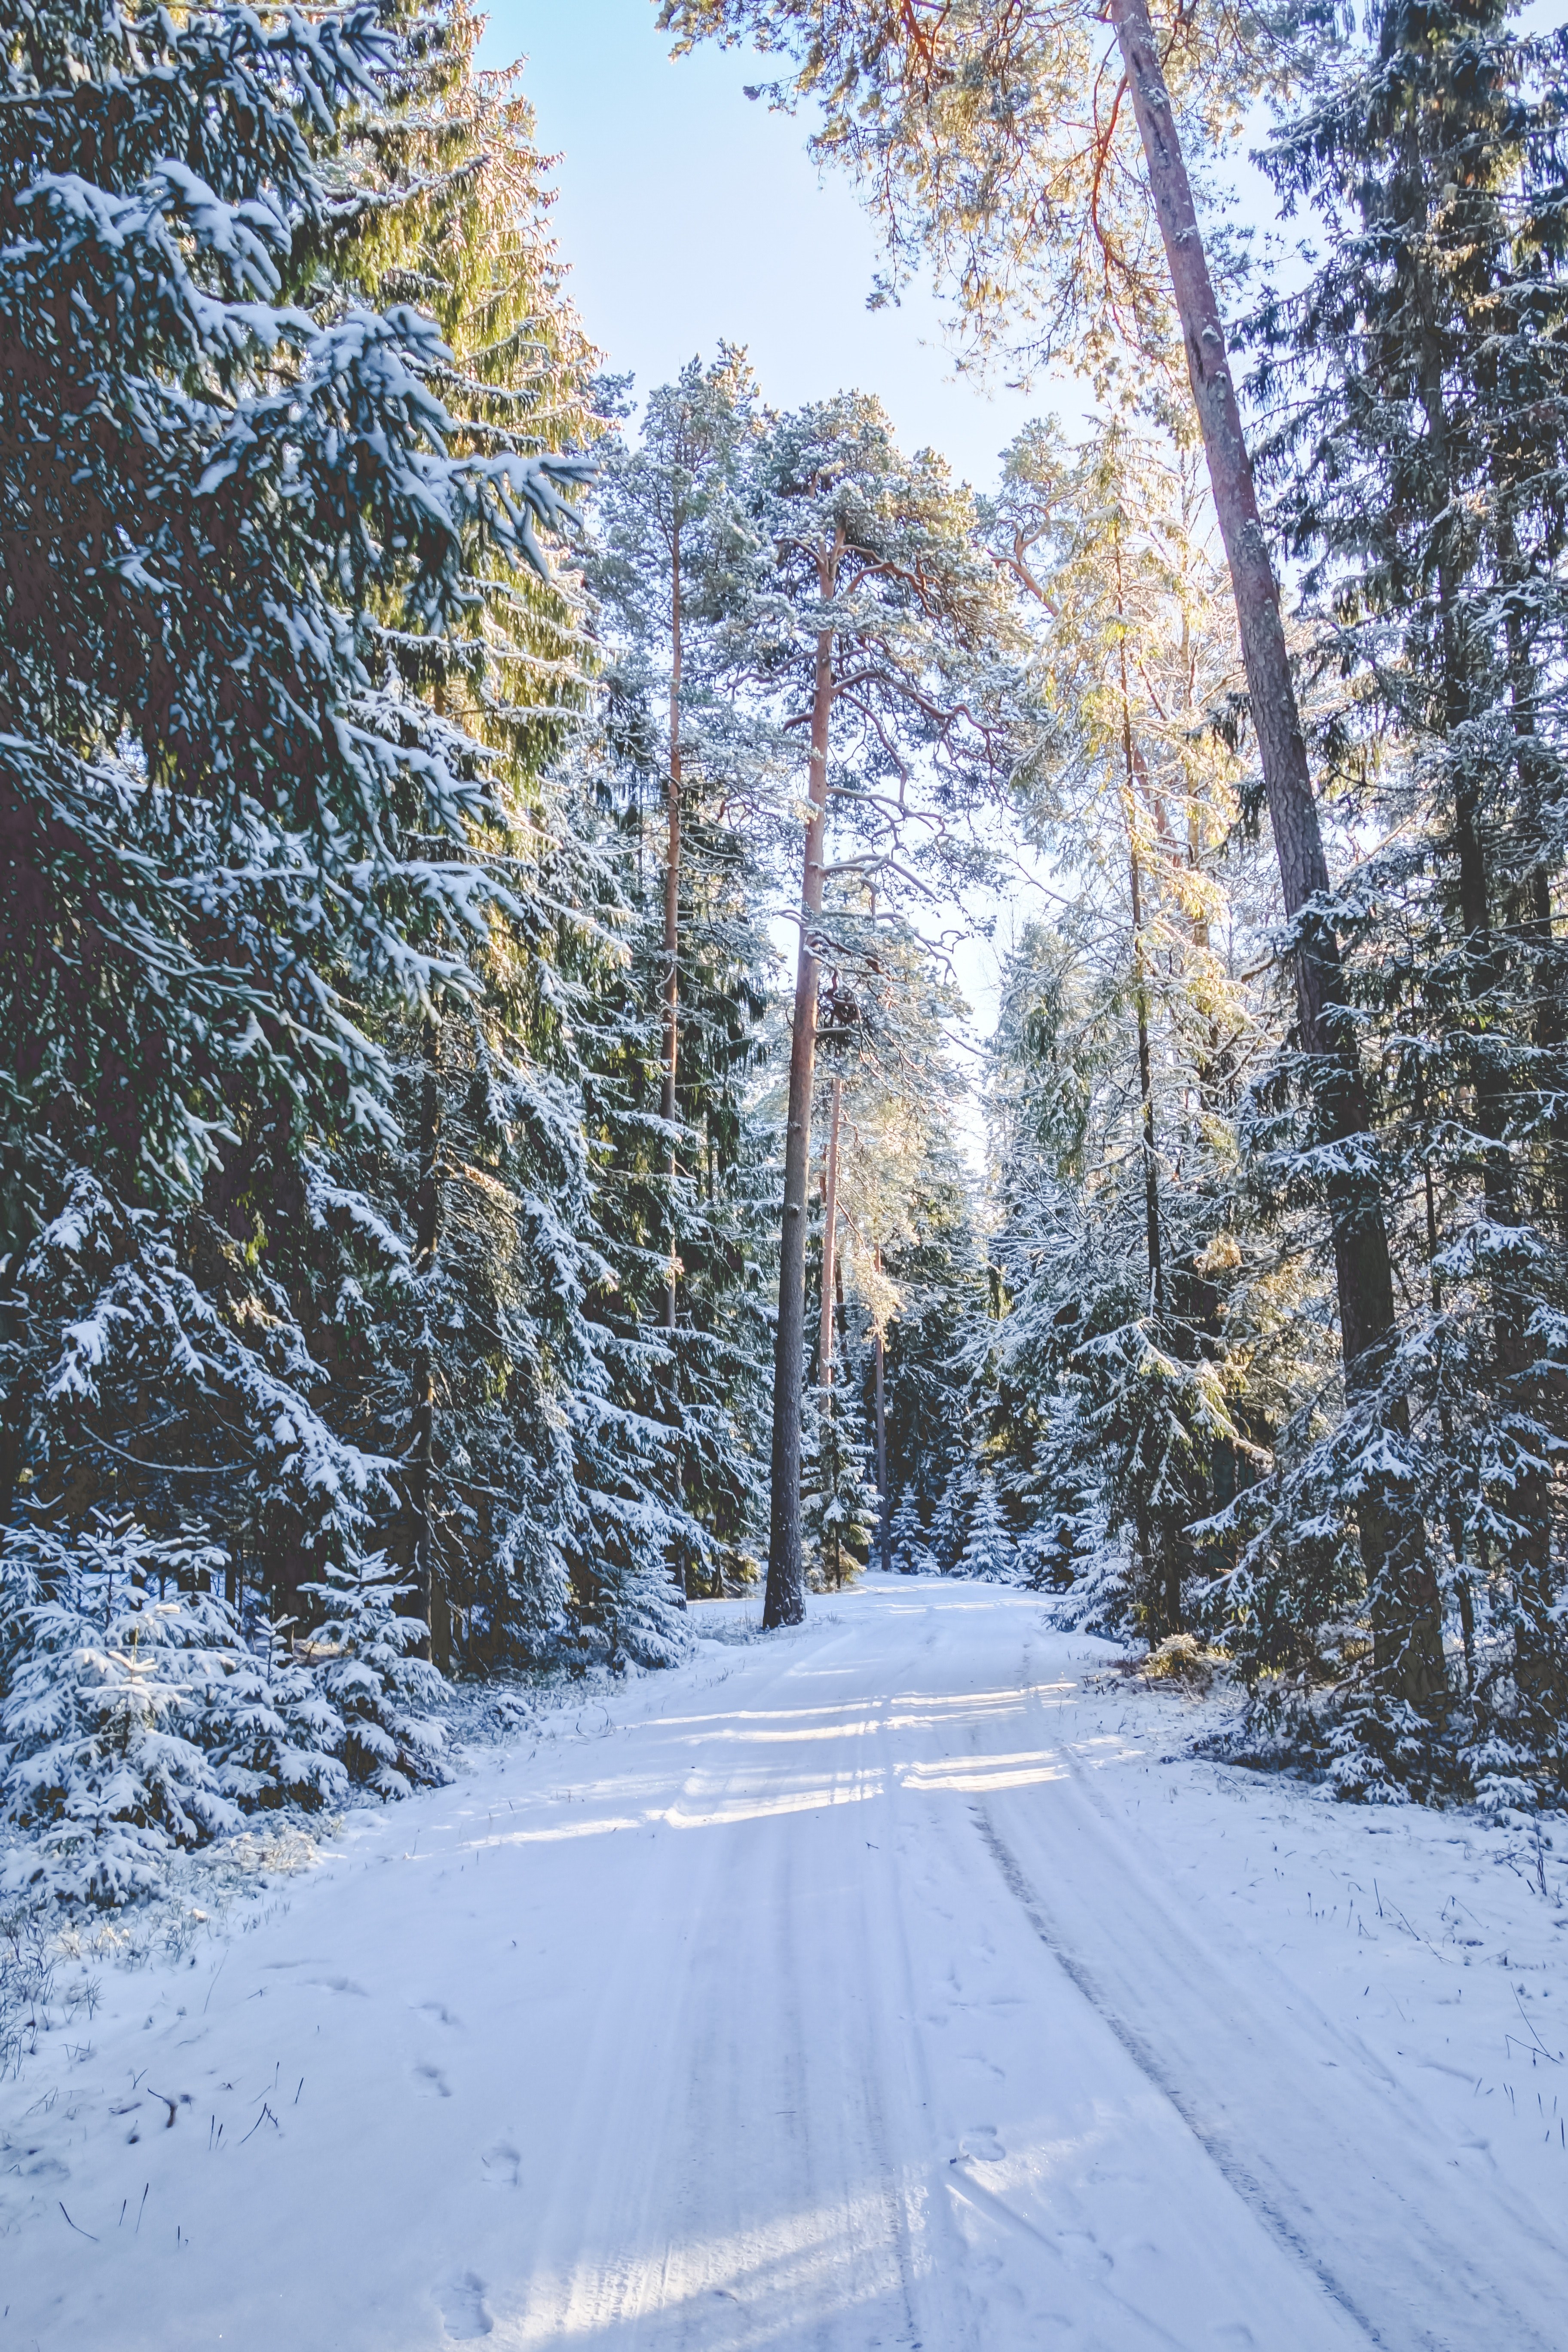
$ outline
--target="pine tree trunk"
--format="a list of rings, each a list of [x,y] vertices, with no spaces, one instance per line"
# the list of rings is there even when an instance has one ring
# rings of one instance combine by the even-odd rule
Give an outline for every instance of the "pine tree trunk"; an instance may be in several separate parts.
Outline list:
[[[879,1500],[879,1538],[882,1572],[891,1573],[890,1506],[888,1484],[884,1335],[879,1325],[874,1336],[874,1394],[876,1475]],[[875,1265],[879,1275],[881,1270],[881,1252],[879,1243],[875,1250]]]
[[[679,890],[681,845],[681,797],[680,694],[682,683],[682,586],[679,532],[672,551],[671,620],[672,653],[669,699],[668,836],[664,898],[663,1059],[660,1117],[670,1127],[676,1118],[679,1038]],[[671,1238],[665,1318],[667,1330],[676,1329],[677,1255],[674,1237],[677,1163],[673,1142],[668,1150],[667,1168]]]
[[[413,1366],[411,1425],[406,1473],[406,1490],[414,1536],[414,1579],[418,1609],[429,1633],[421,1653],[445,1672],[449,1664],[449,1626],[445,1593],[436,1565],[432,1506],[435,1420],[435,1347],[429,1297],[439,1250],[439,1023],[432,1017],[424,1024],[417,1147],[418,1185],[415,1205],[415,1271],[426,1290]]]
[[[679,534],[677,530],[672,551],[671,611],[672,657],[670,680],[667,850],[664,898],[663,1059],[660,1104],[661,1119],[671,1128],[676,1118],[679,1065],[679,899],[681,845],[682,776],[680,733],[680,696],[683,680],[683,606]],[[683,1469],[679,1433],[680,1417],[679,1358],[675,1354],[678,1263],[675,1231],[678,1166],[673,1141],[667,1158],[668,1213],[670,1223],[670,1251],[665,1298],[665,1325],[671,1345],[671,1418],[675,1429],[673,1484],[677,1507],[682,1500]],[[674,1576],[680,1608],[687,1606],[685,1563],[678,1543]]]
[[[1521,592],[1529,590],[1531,575],[1521,567],[1511,522],[1499,526],[1499,546],[1510,591],[1505,615],[1510,701],[1519,775],[1518,812],[1521,833],[1538,856],[1522,887],[1513,894],[1514,927],[1531,962],[1533,986],[1531,1040],[1549,1075],[1542,1091],[1555,1094],[1555,1076],[1568,1034],[1562,998],[1562,966],[1553,930],[1552,868],[1540,859],[1551,782],[1534,716],[1539,681],[1531,667],[1531,650],[1520,618]],[[1568,1238],[1568,1108],[1555,1098],[1545,1120],[1544,1166],[1538,1211],[1555,1222],[1560,1241]]]
[[[816,1033],[818,971],[815,945],[824,893],[828,742],[833,696],[831,629],[818,635],[811,722],[809,791],[811,814],[805,835],[801,922],[790,1061],[773,1416],[769,1564],[763,1613],[765,1630],[803,1622],[805,1593],[800,1515],[801,1403],[805,1322],[806,1202]]]
[[[1232,579],[1242,650],[1286,910],[1292,917],[1330,884],[1285,640],[1279,590],[1268,552],[1223,329],[1146,0],[1110,0],[1110,13],[1124,62],[1179,315],[1217,517]],[[1446,1688],[1438,1591],[1409,1500],[1396,1495],[1369,1500],[1359,1514],[1364,1568],[1375,1601],[1379,1673],[1404,1696],[1419,1705]],[[1353,1395],[1375,1381],[1394,1327],[1392,1266],[1381,1200],[1374,1185],[1346,1172],[1329,1184],[1337,1288],[1347,1388]],[[1321,920],[1304,928],[1295,964],[1302,1047],[1321,1060],[1316,1093],[1327,1141],[1364,1132],[1370,1122],[1361,1070],[1340,1016],[1345,993],[1337,939]]]
[[[824,1197],[824,1230],[819,1341],[819,1385],[826,1390],[833,1384],[834,1342],[834,1316],[838,1170],[838,1150],[843,1080],[836,1074],[833,1080]]]
[[[1139,849],[1137,780],[1142,769],[1142,754],[1135,755],[1131,718],[1120,537],[1118,533],[1115,558],[1118,621],[1123,625],[1119,647],[1124,765],[1124,816],[1127,829],[1134,972],[1134,999],[1139,1075],[1149,1307],[1163,1322],[1165,1306],[1149,1013],[1150,1004],[1142,903],[1142,873]],[[1175,1514],[1167,1507],[1142,1515],[1140,1524],[1152,1629],[1170,1634],[1181,1630],[1181,1547]]]
[[[1136,777],[1127,667],[1121,547],[1118,536],[1115,557],[1118,621],[1123,625],[1119,645],[1124,764],[1124,817],[1127,829],[1134,967],[1134,986],[1144,1178],[1146,1239],[1150,1298],[1154,1313],[1163,1315],[1164,1305],[1149,1018],[1149,1003],[1142,898],[1142,872],[1138,844]]]

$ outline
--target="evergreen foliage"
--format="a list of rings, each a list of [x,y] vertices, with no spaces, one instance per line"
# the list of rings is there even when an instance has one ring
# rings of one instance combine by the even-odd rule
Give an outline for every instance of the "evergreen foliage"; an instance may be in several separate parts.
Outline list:
[[[917,1575],[934,1572],[935,1562],[925,1542],[923,1527],[914,1488],[907,1483],[902,1490],[891,1521],[891,1564],[895,1573]]]
[[[856,1427],[859,1417],[837,1382],[807,1389],[802,1455],[802,1516],[810,1572],[819,1588],[839,1590],[868,1564],[881,1501],[867,1473],[868,1450]]]
[[[965,1578],[995,1582],[1013,1582],[1019,1580],[1019,1551],[1004,1517],[994,1475],[982,1473],[964,1545],[954,1572]]]
[[[779,415],[731,344],[631,404],[567,301],[531,112],[515,73],[483,71],[467,0],[298,13],[20,0],[0,116],[0,1802],[22,1883],[53,1898],[117,1904],[259,1809],[398,1795],[442,1777],[447,1675],[669,1665],[689,1654],[688,1600],[745,1588],[767,1550],[770,1627],[868,1561],[1026,1586],[1066,1624],[1226,1649],[1251,1694],[1247,1753],[1308,1762],[1347,1798],[1460,1792],[1500,1812],[1568,1796],[1568,976],[1562,935],[1568,797],[1568,33],[1520,31],[1504,0],[1377,0],[1359,30],[1312,0],[1269,22],[1200,7],[1152,32],[1143,8],[842,7],[823,0],[666,0],[678,47],[763,36],[890,233],[890,292],[923,254],[955,293],[971,343],[1071,360],[1114,408],[1075,436],[1031,425],[981,499],[854,391]],[[1147,110],[1161,77],[1194,163],[1266,85],[1279,109],[1263,166],[1321,246],[1297,291],[1260,290],[1247,325],[1265,499],[1300,594],[1284,634],[1261,539],[1231,374],[1205,362]],[[984,1084],[985,1182],[963,1164],[950,921],[977,922],[1017,850],[1038,902],[1009,932]],[[1087,131],[1081,101],[1109,37],[1131,79]]]
[[[930,1528],[930,1548],[939,1571],[950,1575],[957,1569],[967,1542],[976,1494],[977,1474],[973,1459],[965,1455],[951,1469]]]

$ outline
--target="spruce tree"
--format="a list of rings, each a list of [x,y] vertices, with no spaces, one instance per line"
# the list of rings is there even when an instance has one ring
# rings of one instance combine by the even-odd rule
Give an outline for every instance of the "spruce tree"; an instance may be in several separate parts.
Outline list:
[[[994,1582],[1014,1582],[1019,1578],[1018,1549],[1003,1516],[994,1475],[983,1473],[963,1549],[954,1571],[964,1578]]]
[[[940,1572],[952,1575],[962,1559],[968,1538],[976,1495],[977,1473],[973,1457],[963,1456],[954,1463],[948,1474],[930,1529],[930,1549]]]
[[[0,135],[0,291],[5,551],[0,791],[8,841],[5,1118],[7,1318],[0,1507],[22,1486],[52,1509],[62,1493],[172,1500],[253,1517],[269,1579],[287,1585],[330,1554],[346,1561],[385,1475],[321,1420],[321,1377],[285,1286],[289,1262],[256,1256],[259,1207],[302,1239],[301,1130],[390,1134],[394,1065],[380,1025],[469,985],[468,947],[500,907],[499,880],[472,854],[492,810],[482,746],[421,696],[468,612],[475,564],[547,573],[540,531],[563,528],[584,468],[444,405],[452,363],[431,320],[405,303],[367,307],[345,259],[368,215],[386,224],[399,198],[355,176],[357,154],[447,37],[438,22],[409,37],[362,8],[307,28],[225,9],[187,21],[62,5],[28,9]],[[68,1411],[50,1368],[77,1344],[46,1307],[50,1264],[78,1308],[90,1266],[105,1336]],[[129,1365],[163,1350],[179,1371],[162,1415]],[[137,1293],[139,1322],[110,1314],[114,1291]],[[68,1238],[86,1223],[94,1246],[70,1268]],[[239,1408],[266,1391],[271,1412]]]
[[[820,1586],[838,1591],[866,1565],[878,1519],[879,1498],[868,1475],[868,1450],[857,1412],[840,1384],[807,1388],[802,1450],[802,1518],[806,1557]]]
[[[891,1528],[891,1563],[894,1572],[908,1575],[933,1572],[934,1562],[925,1542],[923,1527],[913,1486],[906,1484],[892,1517]]]
[[[619,1088],[613,1176],[627,1259],[618,1262],[617,1311],[662,1325],[664,1354],[646,1402],[676,1433],[667,1454],[668,1500],[686,1524],[671,1549],[677,1589],[715,1590],[749,1558],[760,1482],[753,1433],[763,1308],[742,1227],[759,1171],[748,1102],[766,995],[761,909],[766,891],[765,853],[775,822],[772,730],[737,688],[745,635],[735,628],[758,554],[742,507],[747,464],[764,415],[743,353],[723,348],[707,369],[695,362],[647,400],[637,435],[605,445],[589,577],[607,651],[607,707],[596,772],[626,824],[625,887],[635,908],[631,966],[622,995],[623,1049],[604,1065],[603,1108]],[[647,862],[645,811],[663,802],[660,854]],[[635,1035],[634,1000],[659,1031],[654,1050]],[[647,1080],[650,1062],[658,1067],[657,1103]]]

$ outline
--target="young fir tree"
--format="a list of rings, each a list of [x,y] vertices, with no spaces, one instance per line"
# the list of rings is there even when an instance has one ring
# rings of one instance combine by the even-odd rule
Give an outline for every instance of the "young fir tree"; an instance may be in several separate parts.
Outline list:
[[[935,1563],[925,1542],[924,1530],[913,1486],[905,1485],[891,1520],[891,1566],[894,1572],[908,1575],[933,1573]]]
[[[63,1544],[40,1528],[12,1531],[0,1583],[0,1660],[5,1667],[0,1715],[0,1806],[7,1822],[33,1834],[16,1865],[23,1884],[58,1897],[112,1904],[145,1893],[156,1884],[167,1854],[239,1827],[242,1813],[201,1735],[215,1700],[219,1702],[238,1626],[211,1586],[220,1561],[198,1543],[153,1542],[140,1527],[100,1521],[84,1528],[77,1544]]]
[[[938,1570],[943,1574],[952,1574],[961,1561],[968,1538],[977,1490],[977,1470],[973,1457],[964,1454],[952,1465],[931,1524],[930,1547]]]
[[[1015,1582],[1019,1577],[1019,1551],[1002,1511],[994,1475],[987,1471],[982,1475],[963,1549],[954,1571],[964,1578],[994,1582]]]
[[[790,1048],[773,1404],[769,1576],[764,1617],[770,1626],[799,1621],[804,1594],[799,1522],[801,1402],[805,1351],[807,1188],[821,967],[836,962],[830,874],[889,881],[898,845],[920,814],[908,797],[916,761],[929,764],[938,798],[923,820],[941,837],[942,807],[970,797],[990,772],[998,749],[986,723],[982,677],[1004,617],[1002,593],[975,539],[973,503],[931,453],[904,460],[875,401],[847,394],[784,419],[769,436],[755,472],[755,528],[775,557],[771,581],[758,592],[747,625],[756,667],[779,700],[783,725],[809,743],[799,940]],[[837,830],[857,832],[860,854],[834,866],[827,847],[830,813]],[[846,912],[861,913],[856,893]]]
[[[802,1517],[806,1561],[820,1587],[839,1590],[868,1564],[880,1509],[880,1496],[868,1474],[868,1452],[858,1404],[840,1383],[807,1387],[802,1448]]]

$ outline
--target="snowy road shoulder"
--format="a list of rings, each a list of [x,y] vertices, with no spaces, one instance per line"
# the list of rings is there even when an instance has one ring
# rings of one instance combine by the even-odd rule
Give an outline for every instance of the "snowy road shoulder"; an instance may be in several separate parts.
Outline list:
[[[0,2090],[0,2347],[403,2352],[487,2337],[500,2347],[1561,2347],[1568,2286],[1561,2225],[1568,2193],[1568,1916],[1560,1859],[1532,1839],[1451,1816],[1335,1808],[1303,1788],[1180,1757],[1193,1717],[1179,1695],[1127,1689],[1100,1675],[1104,1645],[1051,1633],[1036,1601],[981,1587],[874,1579],[784,1638],[701,1645],[693,1662],[469,1762],[455,1786],[350,1819],[323,1862],[237,1931],[155,1968],[100,1970],[101,2002]]]

